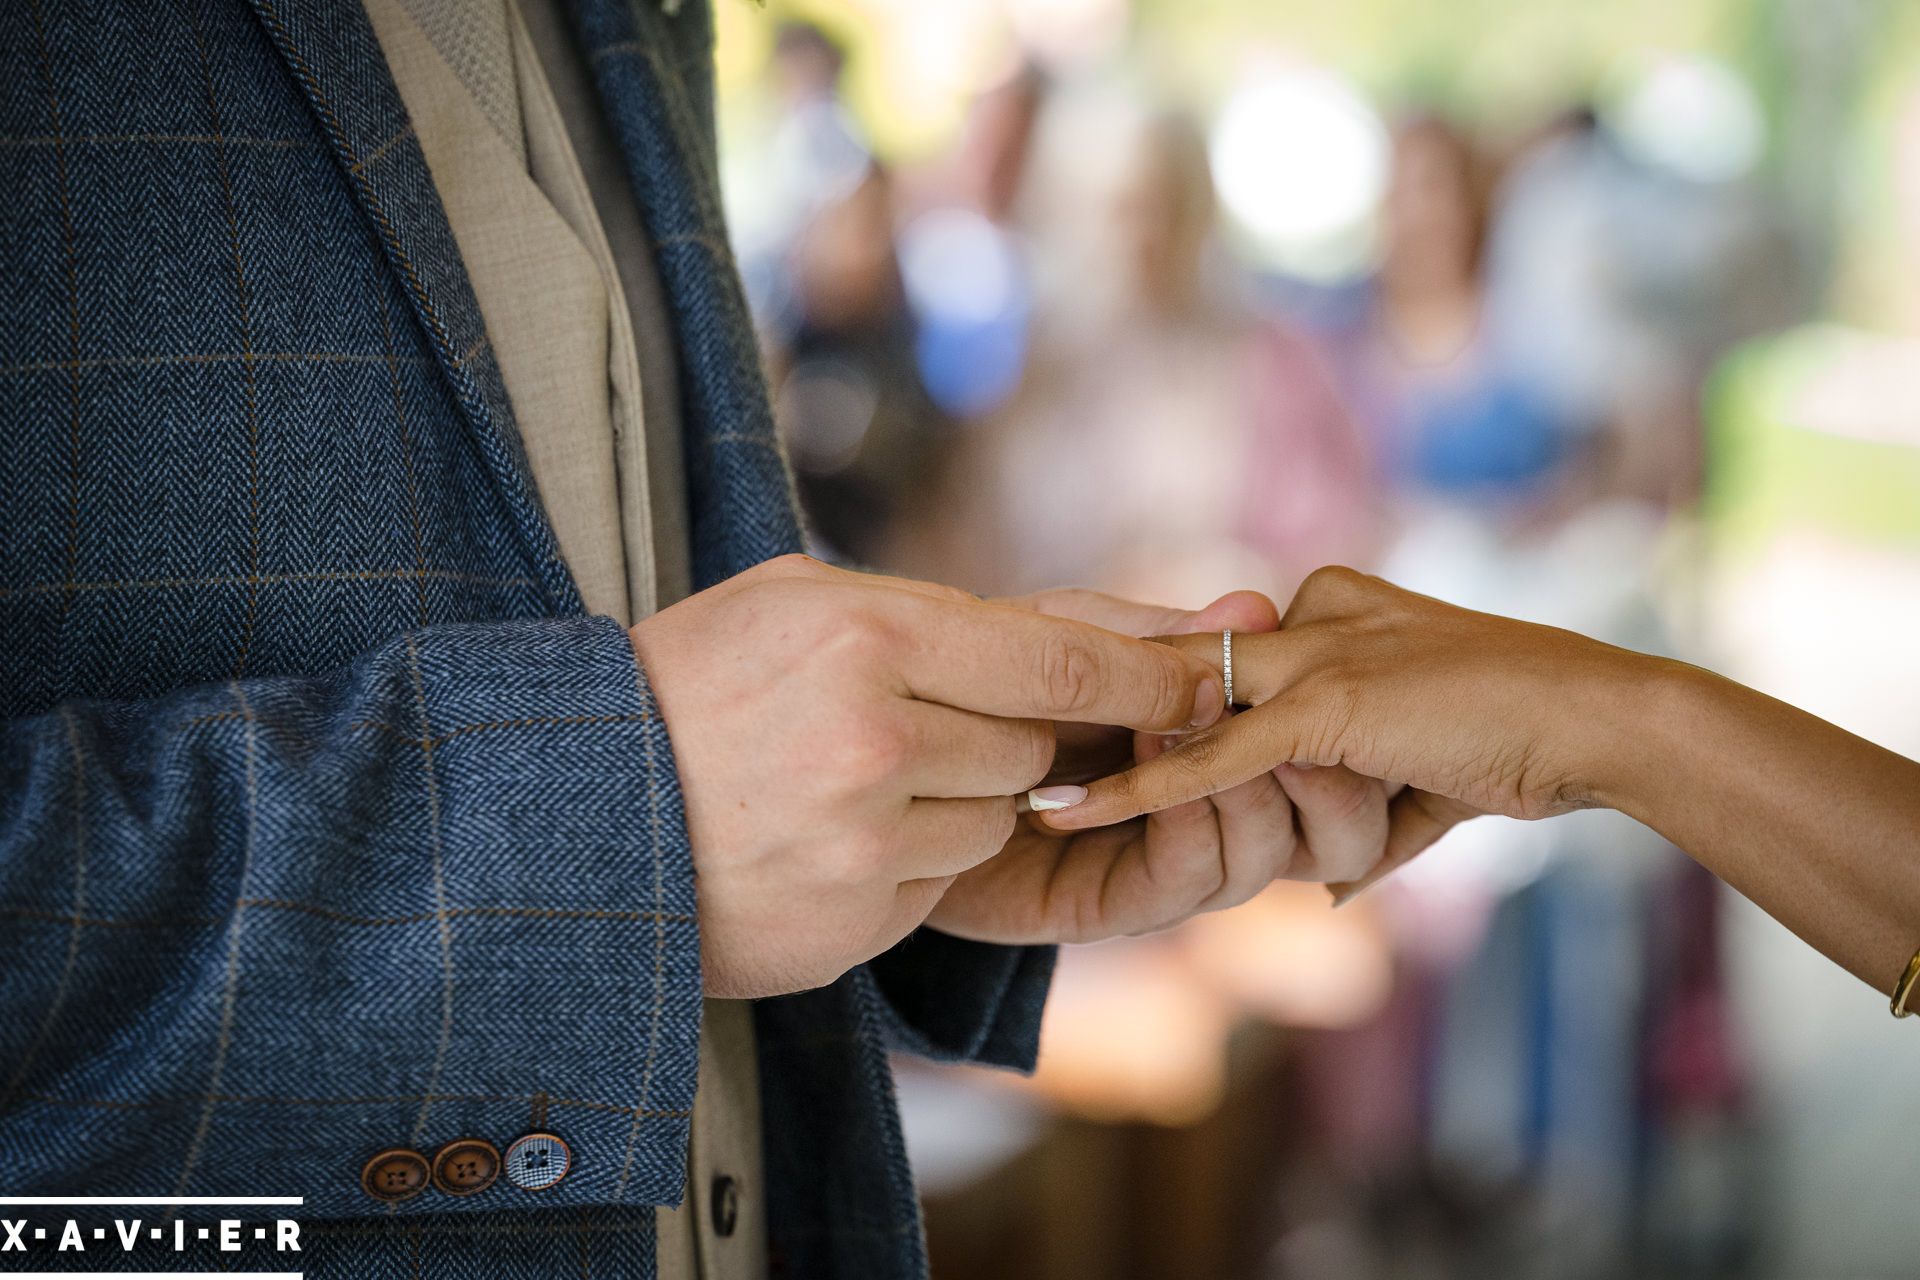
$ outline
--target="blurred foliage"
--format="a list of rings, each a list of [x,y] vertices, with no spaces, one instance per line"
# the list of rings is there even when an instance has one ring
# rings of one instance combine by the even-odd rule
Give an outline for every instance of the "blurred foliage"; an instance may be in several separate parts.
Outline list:
[[[1139,17],[1151,43],[1164,41],[1191,84],[1218,82],[1222,57],[1261,42],[1346,71],[1389,106],[1400,100],[1442,105],[1496,127],[1530,119],[1573,100],[1598,94],[1633,56],[1650,50],[1709,54],[1736,59],[1752,18],[1751,0],[1492,0],[1298,0],[1278,4],[1247,0],[1143,0]]]
[[[1780,532],[1807,528],[1867,543],[1920,549],[1920,450],[1909,444],[1836,435],[1811,418],[1820,384],[1833,382],[1833,370],[1857,371],[1858,334],[1816,325],[1748,345],[1722,363],[1706,392],[1708,444],[1711,459],[1705,509],[1722,552],[1754,552]],[[1910,403],[1920,403],[1920,369],[1892,389]],[[1907,346],[1920,361],[1920,345]]]
[[[1387,114],[1416,106],[1439,108],[1477,125],[1494,144],[1524,133],[1557,109],[1579,102],[1603,103],[1638,70],[1663,54],[1696,54],[1724,60],[1752,84],[1769,120],[1768,185],[1809,261],[1828,280],[1827,315],[1872,329],[1920,334],[1920,209],[1903,208],[1893,161],[1902,116],[1920,102],[1920,0],[1219,0],[1115,0],[1127,16],[1116,36],[1065,54],[1067,72],[1128,82],[1144,95],[1208,111],[1257,64],[1301,60],[1348,75]],[[1099,0],[771,0],[763,7],[740,0],[715,0],[723,126],[736,138],[768,127],[778,109],[767,87],[767,61],[779,23],[816,21],[849,51],[844,95],[882,155],[897,162],[926,158],[952,143],[971,97],[1012,70],[1020,57],[1014,9],[1097,10]],[[1836,437],[1790,420],[1798,391],[1835,357],[1831,331],[1815,328],[1752,344],[1728,360],[1710,384],[1705,408],[1713,460],[1708,509],[1737,543],[1788,524],[1811,525],[1876,541],[1920,542],[1920,448]]]
[[[1204,110],[1213,107],[1251,60],[1299,59],[1334,68],[1351,77],[1387,111],[1411,104],[1442,107],[1499,134],[1527,130],[1543,116],[1574,101],[1603,100],[1650,59],[1665,54],[1704,54],[1730,63],[1753,83],[1782,137],[1782,118],[1885,111],[1902,86],[1920,77],[1920,3],[1907,0],[1381,0],[1112,0],[1121,18],[1122,43],[1110,48],[1097,38],[1066,57],[1081,71],[1119,72],[1154,94]],[[972,94],[1011,70],[1021,51],[1009,15],[1018,9],[1097,11],[1099,0],[771,0],[763,6],[740,0],[717,0],[721,95],[737,102],[757,94],[774,32],[782,21],[818,22],[850,51],[845,94],[885,155],[896,160],[925,155],[949,141]]]

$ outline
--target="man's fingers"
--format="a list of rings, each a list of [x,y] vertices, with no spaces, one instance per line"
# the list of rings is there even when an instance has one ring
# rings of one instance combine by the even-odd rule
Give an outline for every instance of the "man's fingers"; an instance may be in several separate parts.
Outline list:
[[[1271,599],[1261,593],[1247,590],[1230,592],[1198,611],[1139,603],[1099,592],[1082,589],[1059,589],[1006,599],[1002,603],[1057,617],[1070,618],[1132,636],[1166,635],[1227,629],[1252,632],[1273,630],[1279,624],[1279,612]]]
[[[901,753],[906,762],[895,774],[909,795],[929,798],[1002,797],[1024,792],[1046,778],[1055,756],[1055,734],[1051,720],[1008,719],[926,702],[903,703],[907,740]]]
[[[1146,832],[1147,865],[1155,885],[1178,878],[1186,892],[1164,892],[1170,906],[1179,909],[1169,920],[1200,912],[1223,910],[1247,901],[1271,883],[1292,858],[1297,840],[1293,806],[1271,771],[1264,771],[1252,779],[1206,798],[1148,814]],[[1176,740],[1140,733],[1135,736],[1136,763],[1149,762],[1177,748]]]
[[[1109,918],[1122,926],[1121,932],[1136,933],[1158,929],[1194,914],[1225,887],[1228,871],[1218,810],[1208,801],[1198,801],[1149,814],[1143,837],[1117,863],[1103,891]]]
[[[1028,832],[1016,836],[1003,853],[961,877],[932,913],[930,922],[943,930],[970,939],[1011,944],[1048,941],[1087,942],[1149,929],[1165,919],[1165,903],[1150,891],[1155,880],[1143,864],[1147,853],[1143,821],[1081,834],[1069,840]]]
[[[1455,825],[1472,817],[1483,816],[1482,811],[1451,798],[1409,787],[1398,794],[1389,805],[1389,829],[1384,854],[1373,868],[1359,879],[1327,885],[1335,906],[1340,906],[1379,882],[1435,843]]]
[[[1257,633],[1236,631],[1232,637],[1235,705],[1256,707],[1288,688],[1305,672],[1323,661],[1322,632],[1308,625],[1300,630]],[[1218,629],[1201,633],[1159,635],[1153,639],[1207,663],[1217,672],[1223,668],[1224,640]]]
[[[956,876],[986,861],[1004,848],[1018,821],[1011,797],[983,797],[966,799],[915,799],[894,828],[882,857],[888,861],[885,870],[901,883],[918,879]]]
[[[1221,910],[1249,900],[1285,871],[1298,850],[1294,805],[1271,771],[1264,771],[1247,782],[1211,796],[1211,806],[1216,809],[1223,853],[1224,881],[1217,893],[1202,904],[1201,910]]]
[[[1262,593],[1244,590],[1228,593],[1185,619],[1184,624],[1157,629],[1162,634],[1204,633],[1230,629],[1236,632],[1255,633],[1274,631],[1279,625],[1279,610],[1272,600]]]
[[[1236,716],[1210,731],[1192,736],[1176,748],[1118,775],[1089,783],[1087,797],[1073,806],[1040,814],[1041,820],[1054,829],[1074,830],[1111,824],[1214,794],[1245,782],[1296,756],[1297,742],[1292,735],[1292,720],[1277,703]]]
[[[1296,867],[1287,878],[1348,881],[1363,875],[1382,859],[1391,828],[1389,804],[1384,783],[1339,766],[1302,768],[1286,766],[1277,771],[1297,814],[1304,843],[1311,854],[1310,865]]]
[[[1124,634],[1140,636],[1181,630],[1188,611],[1166,606],[1139,603],[1098,591],[1076,588],[1063,588],[995,600],[1000,604],[1049,616],[1085,622]]]
[[[899,671],[913,697],[992,715],[1118,725],[1155,732],[1175,732],[1212,724],[1223,707],[1220,676],[1207,664],[1162,645],[1113,633],[1089,624],[1008,607],[919,598],[903,618],[922,642],[908,647]]]

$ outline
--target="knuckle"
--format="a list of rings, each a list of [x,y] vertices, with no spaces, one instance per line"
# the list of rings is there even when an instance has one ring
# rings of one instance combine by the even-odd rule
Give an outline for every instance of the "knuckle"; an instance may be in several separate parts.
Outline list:
[[[838,788],[847,791],[861,791],[877,786],[899,771],[913,755],[911,738],[901,726],[879,716],[851,717],[845,731],[828,736],[816,746],[820,753],[819,767],[838,784]]]
[[[1040,647],[1037,676],[1041,695],[1047,707],[1057,713],[1070,714],[1084,711],[1092,706],[1099,693],[1100,666],[1098,657],[1088,645],[1070,633],[1054,630]]]
[[[1367,575],[1348,566],[1337,564],[1330,564],[1317,569],[1313,575],[1328,587],[1336,589],[1350,589],[1364,584],[1367,580]]]
[[[767,562],[744,572],[739,579],[752,581],[752,590],[741,597],[745,600],[750,600],[756,608],[775,612],[784,617],[808,618],[820,611],[818,597],[807,584],[792,576],[773,572],[774,562]]]
[[[1178,770],[1183,782],[1199,786],[1211,786],[1223,762],[1223,749],[1220,737],[1216,734],[1204,734],[1190,738],[1168,758],[1171,765]]]
[[[1127,814],[1136,814],[1144,811],[1147,793],[1141,778],[1142,769],[1136,768],[1123,771],[1107,781],[1115,800]]]
[[[1150,667],[1145,682],[1155,722],[1176,728],[1187,724],[1192,716],[1197,695],[1195,689],[1197,682],[1186,660],[1176,650],[1168,649]]]
[[[1291,847],[1294,834],[1294,803],[1288,791],[1270,777],[1263,775],[1215,796],[1215,804],[1235,815],[1237,829],[1255,833],[1275,859],[1282,859]]]
[[[762,625],[777,629],[785,642],[797,648],[814,646],[833,632],[848,612],[832,591],[822,584],[791,575],[766,574],[740,600],[752,618]],[[749,573],[759,573],[768,567],[764,565]]]
[[[922,582],[918,585],[925,593],[937,598],[960,603],[976,604],[981,602],[980,597],[963,589],[946,584]]]
[[[888,854],[886,841],[879,832],[869,830],[856,830],[844,834],[829,843],[825,851],[825,873],[836,883],[859,883],[872,878],[887,866]]]
[[[885,620],[867,610],[829,606],[815,611],[812,640],[816,654],[836,664],[867,664],[884,659],[892,653],[896,637],[894,630]]]
[[[1323,804],[1328,816],[1338,823],[1350,824],[1360,819],[1372,816],[1372,811],[1379,806],[1384,812],[1384,794],[1377,785],[1357,775],[1337,771],[1330,775],[1339,781],[1330,788]]]
[[[1049,588],[1019,599],[1020,606],[1045,615],[1074,618],[1085,617],[1101,598],[1100,594],[1084,588]]]
[[[766,576],[793,577],[823,577],[827,566],[813,557],[799,552],[791,552],[771,558],[749,571]]]
[[[871,941],[872,924],[864,911],[857,914],[850,914],[836,921],[829,934],[823,939],[818,952],[812,959],[813,987],[824,986],[835,981],[877,952]]]
[[[1341,603],[1350,600],[1364,589],[1369,581],[1368,576],[1350,567],[1335,564],[1320,567],[1308,575],[1297,594],[1299,600],[1313,607],[1335,607]]]
[[[1042,612],[1049,612],[1057,608],[1066,608],[1088,599],[1094,594],[1085,588],[1073,587],[1057,587],[1043,589],[1032,593],[1024,598],[1025,602]]]

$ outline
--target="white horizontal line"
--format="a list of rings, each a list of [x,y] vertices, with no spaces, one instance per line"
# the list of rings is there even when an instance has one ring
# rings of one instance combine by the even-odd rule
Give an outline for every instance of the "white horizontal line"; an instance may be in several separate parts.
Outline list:
[[[303,1197],[156,1196],[142,1197],[72,1196],[0,1196],[0,1205],[87,1205],[132,1206],[154,1205],[163,1206],[198,1205],[274,1205],[303,1206]]]
[[[105,1277],[111,1274],[119,1280],[204,1280],[205,1273],[141,1272],[132,1273],[109,1272],[68,1272],[62,1273],[32,1272],[23,1274],[12,1273],[12,1280],[75,1280],[76,1275],[83,1278],[89,1276]],[[241,1273],[226,1273],[230,1280],[303,1280],[303,1272],[245,1272]]]

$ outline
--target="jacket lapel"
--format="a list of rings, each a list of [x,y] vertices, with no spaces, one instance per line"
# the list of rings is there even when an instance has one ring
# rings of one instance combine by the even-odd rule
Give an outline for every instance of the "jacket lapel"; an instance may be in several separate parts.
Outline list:
[[[471,284],[412,126],[362,4],[354,0],[248,0],[306,98],[422,328],[487,465],[497,491],[534,563],[550,607],[560,615],[583,612],[580,597],[537,495],[506,392]]]
[[[705,587],[776,555],[800,549],[799,526],[788,475],[776,439],[754,332],[728,241],[719,194],[711,80],[713,31],[706,3],[690,3],[669,13],[653,0],[571,0],[577,33],[626,167],[675,326],[688,476],[695,587]]]

